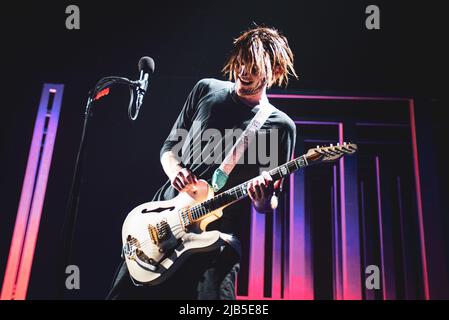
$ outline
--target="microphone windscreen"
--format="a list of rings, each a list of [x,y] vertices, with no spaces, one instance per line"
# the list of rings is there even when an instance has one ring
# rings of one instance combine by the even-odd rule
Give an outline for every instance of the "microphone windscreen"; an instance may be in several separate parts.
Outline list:
[[[138,68],[139,72],[142,71],[144,71],[144,73],[152,74],[154,71],[155,67],[155,63],[153,59],[151,57],[145,56],[140,59],[138,63]]]

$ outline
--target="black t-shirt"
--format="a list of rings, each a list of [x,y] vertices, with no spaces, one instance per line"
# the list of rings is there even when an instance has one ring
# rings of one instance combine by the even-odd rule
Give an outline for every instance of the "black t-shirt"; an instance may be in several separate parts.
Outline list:
[[[259,109],[259,106],[253,108],[241,102],[235,93],[234,83],[212,79],[203,79],[196,84],[189,95],[170,133],[160,151],[161,157],[164,152],[172,150],[179,155],[183,166],[189,168],[198,178],[206,180],[211,184],[212,176],[241,133],[247,126]],[[231,173],[223,191],[257,176],[261,174],[261,168],[267,171],[290,160],[293,152],[296,136],[296,128],[294,122],[282,111],[275,109],[246,150],[241,160]],[[250,199],[246,198],[223,209],[223,217],[208,225],[208,230],[218,230],[238,237],[249,227],[241,224],[250,214]],[[171,185],[169,180],[155,194],[153,201],[173,199],[178,193]]]

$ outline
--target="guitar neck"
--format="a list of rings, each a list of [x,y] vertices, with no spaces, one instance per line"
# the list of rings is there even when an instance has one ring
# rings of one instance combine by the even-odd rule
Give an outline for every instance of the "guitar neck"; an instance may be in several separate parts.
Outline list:
[[[243,183],[223,192],[208,200],[192,207],[181,214],[185,214],[189,219],[185,220],[190,222],[190,224],[200,220],[206,215],[211,212],[240,200],[248,196],[247,189],[247,184],[252,180],[249,180]],[[273,169],[269,173],[273,180],[275,181],[289,175],[298,170],[309,165],[306,155],[303,155],[299,157]]]

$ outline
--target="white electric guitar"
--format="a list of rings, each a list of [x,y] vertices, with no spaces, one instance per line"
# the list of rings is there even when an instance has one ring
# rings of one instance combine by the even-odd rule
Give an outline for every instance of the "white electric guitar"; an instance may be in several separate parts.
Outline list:
[[[205,180],[199,180],[196,184],[179,193],[175,198],[165,201],[148,202],[138,206],[129,213],[124,222],[122,229],[123,253],[129,271],[134,280],[147,285],[154,285],[163,281],[178,269],[185,257],[193,253],[210,251],[221,246],[226,239],[224,234],[217,231],[205,231],[208,224],[222,216],[222,209],[247,196],[247,181],[215,196],[213,190]],[[295,159],[270,171],[270,175],[275,181],[309,165],[324,162],[332,162],[347,154],[351,154],[357,151],[357,145],[348,143],[340,145],[314,148],[309,150],[306,154]]]

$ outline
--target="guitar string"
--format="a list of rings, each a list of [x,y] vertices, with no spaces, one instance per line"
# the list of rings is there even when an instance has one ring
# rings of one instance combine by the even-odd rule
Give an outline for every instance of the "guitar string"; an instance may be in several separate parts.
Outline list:
[[[248,183],[246,182],[233,188],[216,196],[216,197],[209,199],[210,200],[227,194],[236,197],[235,200],[238,200],[242,198],[247,195],[243,190],[243,187]],[[200,204],[195,206],[190,209],[191,213],[195,220],[197,220],[203,216],[213,211],[206,208],[203,204]],[[288,175],[292,172],[290,166],[290,165],[294,164],[296,168],[292,170],[294,171],[306,165],[301,166],[298,162],[301,157],[292,160],[283,165],[276,168],[271,171],[277,170],[279,175],[282,177],[283,176],[281,167],[285,167]],[[147,247],[149,246],[148,242],[153,240],[148,239],[139,244],[141,248]],[[173,231],[177,232],[179,228],[183,229],[184,226],[178,225],[173,226]],[[140,243],[137,239],[127,242],[133,245]],[[184,218],[186,213],[187,212],[183,211],[179,214],[184,215],[182,218]],[[240,191],[241,195],[238,195]]]
[[[284,164],[272,170],[273,171],[277,171],[281,179],[284,175],[288,175],[302,167],[308,166],[306,161],[302,166],[299,162],[301,158],[306,157],[303,155]],[[234,201],[242,198],[247,195],[243,190],[243,188],[248,182],[244,183],[226,191],[206,201],[209,201],[215,198],[223,197],[223,195],[229,194],[232,196],[236,196],[236,200],[235,198]],[[211,211],[206,208],[204,204],[199,204],[194,206],[190,209],[192,216],[196,216],[194,220],[197,220],[203,216],[211,212]],[[287,174],[283,174],[282,166],[286,169]],[[290,168],[294,163],[295,168]],[[242,195],[237,194],[241,191]]]
[[[287,174],[291,174],[291,172],[295,171],[300,168],[307,166],[307,161],[303,166],[298,163],[301,157],[292,160],[283,165],[276,168],[271,171],[277,170],[279,175],[282,177],[283,175],[281,167],[285,167]],[[215,197],[222,196],[225,194],[229,194],[236,197],[235,201],[247,195],[243,191],[243,187],[248,183],[246,182],[220,194]],[[194,215],[197,221],[201,216],[211,212],[211,211],[207,209],[201,203],[191,208],[192,215]],[[140,243],[139,249],[143,249],[151,247],[151,248],[155,249],[159,246],[149,242],[153,240],[148,239]],[[178,224],[172,227],[172,232],[178,232],[179,229],[183,229],[183,225]],[[128,242],[134,245],[140,242],[136,239]],[[291,170],[290,165],[295,164],[295,169]],[[184,210],[180,214],[182,215],[186,213]],[[239,189],[242,194],[239,196]],[[196,217],[199,212],[200,216]],[[214,198],[208,199],[210,200]]]
[[[300,168],[307,166],[307,161],[303,166],[298,163],[301,158],[306,157],[303,155],[284,164],[272,170],[272,171],[277,170],[279,175],[283,177],[284,175],[281,168],[283,167],[287,170],[287,175],[291,174],[290,167],[291,164],[294,164],[296,168],[292,171],[295,171]],[[210,199],[209,200],[216,198],[225,194],[229,194],[236,197],[235,201],[240,199],[247,195],[243,191],[242,187],[248,183],[246,182],[237,186]],[[212,212],[206,208],[202,203],[191,208],[192,215],[200,214],[200,216],[194,219],[197,220],[206,214]],[[146,248],[150,246],[157,247],[157,245],[152,244],[148,243],[153,240],[148,239],[140,243],[140,248]],[[178,224],[172,227],[172,232],[178,232],[179,229],[183,229],[183,226]],[[139,242],[137,239],[126,242],[134,245]],[[242,194],[241,196],[238,195],[239,189]],[[185,211],[180,213],[181,215],[185,214]],[[346,153],[345,151],[341,154]],[[206,213],[203,212],[206,211]]]
[[[277,170],[277,171],[281,178],[283,177],[282,170],[281,168],[284,167],[287,169],[287,174],[291,174],[292,172],[290,168],[290,165],[294,164],[296,168],[292,171],[294,171],[304,166],[299,165],[298,163],[300,158],[304,157],[304,155],[300,157],[299,157],[288,162],[272,170],[272,171]],[[200,216],[194,220],[196,220],[202,216],[203,215],[202,211],[204,210],[204,206],[200,204],[195,206],[191,209],[192,214],[197,215],[199,212]],[[224,193],[228,193],[234,189],[236,189],[235,192],[239,191],[238,190],[238,187],[241,187],[241,185],[238,186],[233,188],[219,195],[223,195]],[[236,200],[239,200],[239,195]],[[207,214],[208,212],[204,213]],[[232,191],[231,194],[232,196]],[[215,198],[218,196],[214,197]]]
[[[234,200],[238,200],[241,198],[245,197],[247,194],[243,192],[243,187],[246,183],[245,181],[245,183],[237,186],[219,195],[216,196],[219,196],[225,194],[231,194],[229,195],[234,196],[237,198]],[[200,205],[195,206],[191,208],[192,216],[196,216],[194,220],[198,220],[203,214],[203,216],[211,212],[213,212]],[[148,242],[153,241],[150,239],[148,239],[140,243],[140,248],[148,247],[149,246]],[[135,245],[140,242],[136,239],[127,242],[131,244]],[[173,227],[173,231],[175,231],[175,227],[183,229],[182,225],[177,225]],[[181,215],[186,213],[184,210],[181,214]],[[197,217],[197,214],[201,215]],[[205,213],[203,212],[206,211]]]
[[[191,208],[192,216],[196,216],[194,220],[198,220],[203,214],[203,216],[213,211],[207,210],[204,206],[200,207],[196,207],[201,205],[197,205]],[[240,197],[239,193],[239,188],[242,189],[242,185],[239,185],[225,192],[228,194],[231,194],[231,196],[236,196],[236,200],[246,195],[243,191],[240,191],[242,194]],[[172,227],[174,232],[178,231],[178,229],[183,229],[183,225],[176,225]],[[150,240],[152,243],[152,239],[148,239],[140,243],[140,247],[145,247],[145,246]],[[135,240],[131,240],[126,243],[132,244],[130,245],[135,245],[140,242],[136,238]],[[186,213],[184,210],[183,212],[179,213],[182,215]],[[200,216],[196,215],[200,214]]]
[[[228,194],[237,198],[233,200],[238,200],[242,198],[247,195],[243,190],[243,187],[248,183],[246,182],[220,194],[213,198],[209,199],[209,200]],[[195,222],[203,216],[211,212],[211,210],[208,210],[203,204],[194,205],[190,210]],[[294,163],[296,168],[293,170],[296,170],[302,166],[297,163],[300,157],[291,161],[290,161],[283,165],[287,170],[288,174],[292,173],[291,172],[289,166]],[[281,170],[281,166],[272,170],[278,170],[278,172],[282,177]],[[139,242],[137,239],[136,240],[132,240],[127,243],[135,244]],[[148,239],[141,243],[141,246],[143,246],[145,242],[153,240]],[[184,211],[179,214],[184,215],[187,213]],[[181,228],[183,226],[177,226]],[[241,195],[238,194],[241,193]]]
[[[152,239],[143,240],[145,241],[141,242],[140,241],[136,239],[132,239],[132,240],[126,242],[129,243],[132,245],[140,244],[139,248],[140,247],[143,247],[147,245],[149,241],[150,242],[154,242],[153,241]],[[173,230],[172,234],[174,232],[178,232],[178,231],[183,229],[181,225],[176,225],[171,229]]]

